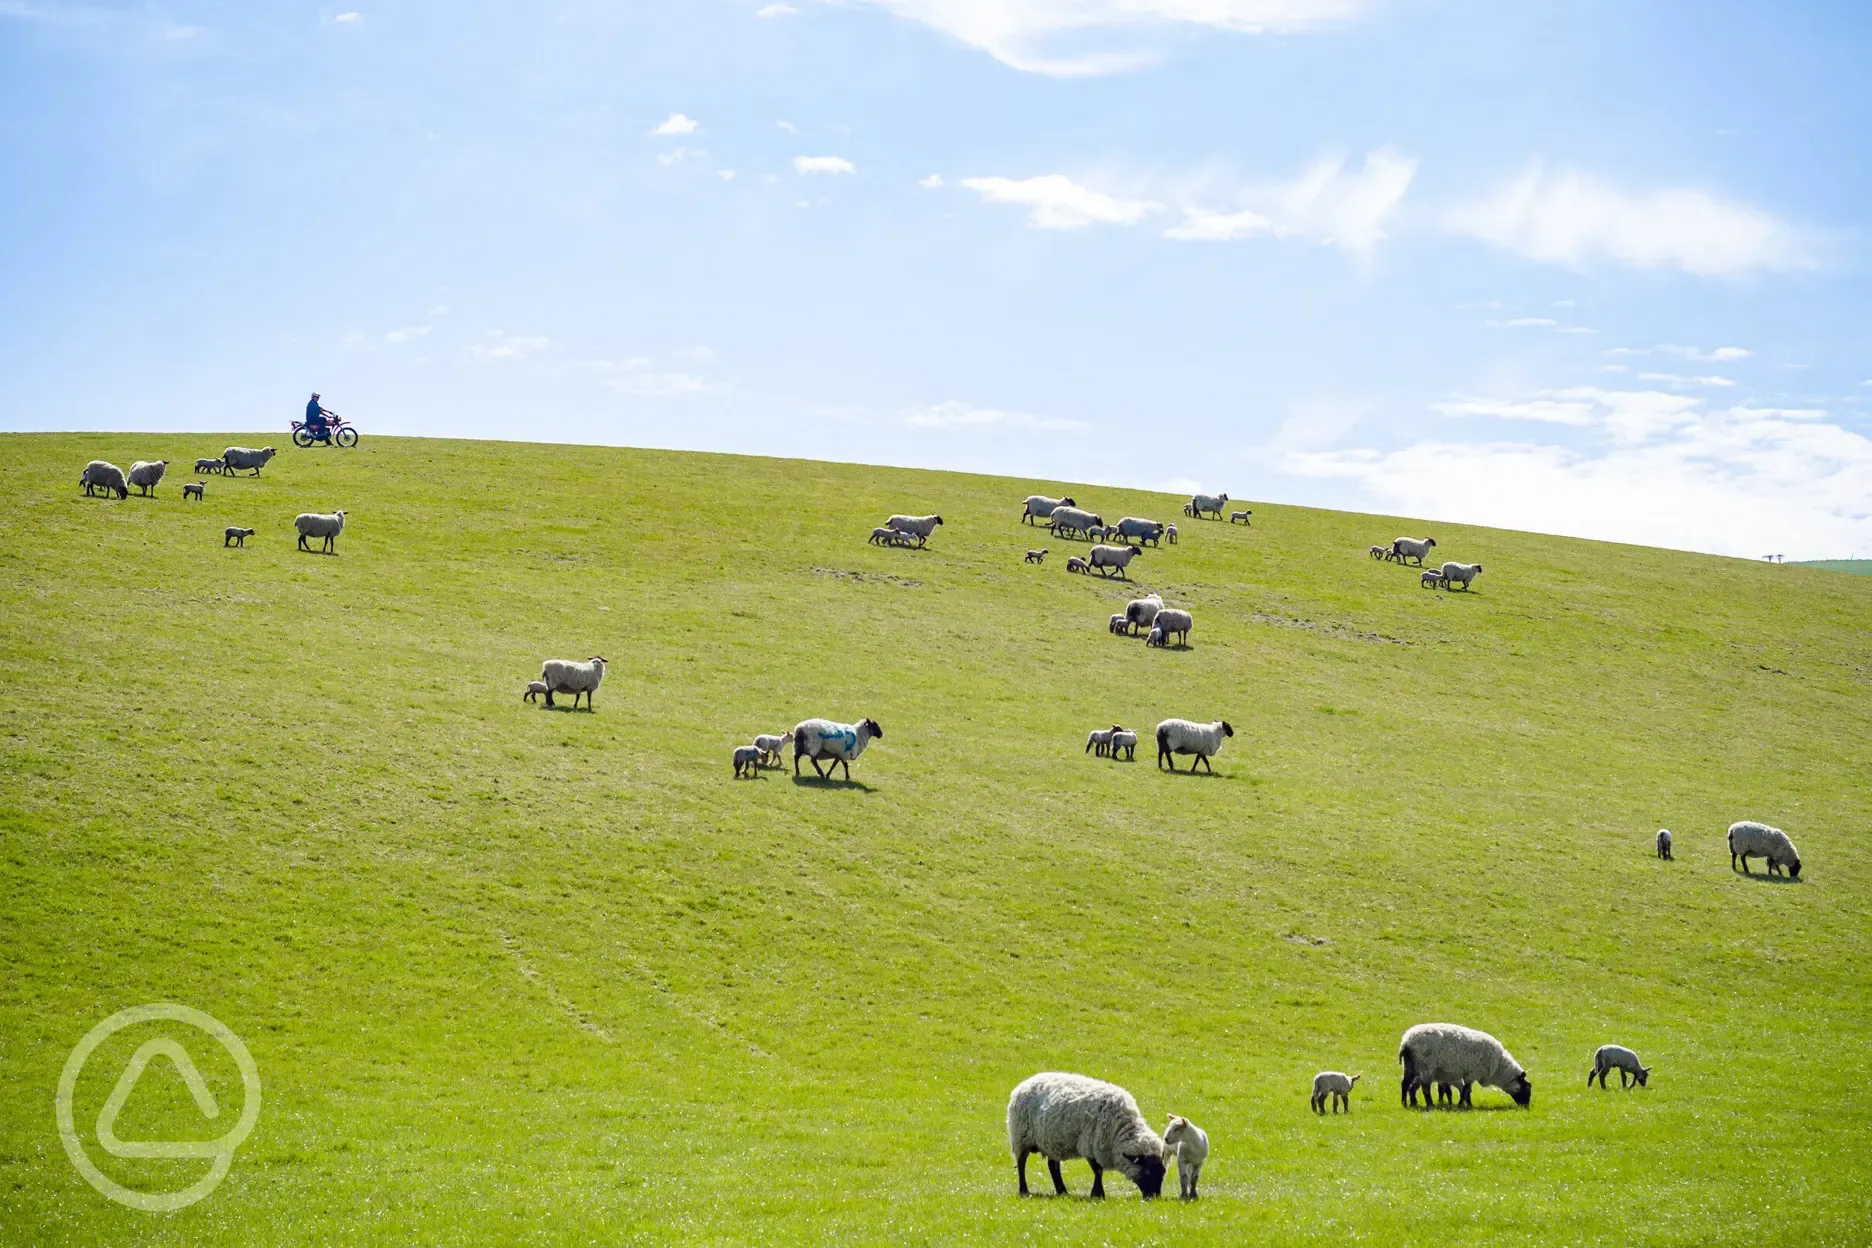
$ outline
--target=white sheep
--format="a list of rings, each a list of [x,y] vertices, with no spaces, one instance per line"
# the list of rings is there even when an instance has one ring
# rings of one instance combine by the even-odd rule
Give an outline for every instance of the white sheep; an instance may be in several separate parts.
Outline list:
[[[577,709],[580,694],[585,697],[587,710],[592,710],[593,695],[602,682],[607,661],[601,656],[594,656],[584,662],[554,659],[547,660],[542,664],[541,678],[548,686],[545,700],[548,707],[556,706],[552,696],[556,693],[572,693],[574,697],[573,710]]]
[[[344,529],[346,512],[341,509],[331,514],[303,513],[297,516],[294,523],[298,533],[298,549],[309,550],[308,538],[323,538],[322,552],[335,553],[333,549],[335,539]]]
[[[549,693],[549,687],[545,681],[541,680],[529,681],[523,694],[523,701],[537,701],[541,696]]]
[[[1405,537],[1395,538],[1392,544],[1392,554],[1400,563],[1406,558],[1414,558],[1420,567],[1430,549],[1436,546],[1434,538],[1426,537],[1421,539]]]
[[[1134,761],[1137,742],[1137,732],[1114,726],[1110,736],[1108,748],[1108,757],[1116,760],[1120,750],[1124,750],[1127,761]]]
[[[244,547],[245,538],[254,535],[257,530],[250,528],[243,528],[236,526],[229,526],[224,531],[224,547],[231,545]]]
[[[1050,548],[1042,548],[1037,550],[1033,549],[1026,550],[1024,562],[1035,564],[1041,564],[1048,553]]]
[[[203,500],[205,495],[205,484],[200,482],[188,482],[182,486],[182,495],[185,502],[192,496],[198,500]]]
[[[1189,506],[1191,514],[1199,518],[1203,515],[1213,513],[1217,519],[1221,518],[1223,508],[1230,499],[1226,492],[1218,495],[1207,495],[1199,494],[1192,496]]]
[[[1238,521],[1246,525],[1251,525],[1252,509],[1230,512],[1229,522],[1232,524]]]
[[[1096,756],[1103,757],[1108,753],[1114,729],[1102,729],[1089,732],[1084,752],[1096,752]]]
[[[195,461],[194,470],[197,474],[218,474],[225,470],[225,461],[218,458],[199,458]]]
[[[1178,543],[1178,531],[1176,525],[1173,523],[1167,525],[1165,531],[1165,535],[1168,541],[1172,546]]]
[[[1531,1102],[1531,1082],[1525,1072],[1499,1041],[1486,1033],[1455,1024],[1435,1023],[1415,1025],[1402,1034],[1398,1056],[1403,1066],[1401,1101],[1414,1106],[1416,1090],[1424,1090],[1426,1110],[1430,1108],[1430,1086],[1439,1082],[1461,1085],[1460,1107],[1471,1107],[1471,1086],[1476,1083],[1497,1087],[1510,1095],[1517,1105],[1526,1108]]]
[[[1178,644],[1186,646],[1188,635],[1193,626],[1193,615],[1188,611],[1183,609],[1164,607],[1157,613],[1153,625],[1154,629],[1162,632],[1167,640],[1169,636],[1174,635],[1178,637]]]
[[[1160,595],[1154,593],[1130,601],[1127,605],[1123,618],[1126,624],[1126,631],[1134,636],[1137,628],[1149,629],[1165,605]]]
[[[734,776],[740,779],[744,774],[750,778],[756,775],[759,762],[762,756],[760,746],[751,744],[735,747],[732,754]]]
[[[1769,876],[1776,874],[1778,868],[1785,870],[1790,878],[1798,879],[1801,871],[1801,861],[1791,841],[1782,830],[1753,821],[1738,821],[1729,827],[1727,839],[1732,858],[1732,871],[1739,859],[1743,874],[1750,874],[1747,861],[1751,856],[1766,858]]]
[[[1113,613],[1108,620],[1108,630],[1115,635],[1127,635],[1129,631],[1125,615],[1121,613]]]
[[[1327,1112],[1326,1105],[1330,1097],[1333,1112],[1338,1113],[1342,1103],[1346,1113],[1350,1112],[1349,1096],[1352,1089],[1362,1076],[1329,1071],[1319,1073],[1314,1077],[1310,1102],[1313,1111],[1322,1114]]]
[[[1029,1195],[1025,1174],[1027,1158],[1036,1151],[1045,1158],[1058,1196],[1067,1192],[1060,1170],[1060,1162],[1081,1157],[1090,1163],[1094,1176],[1091,1197],[1104,1198],[1103,1174],[1108,1168],[1117,1170],[1135,1183],[1146,1200],[1159,1196],[1165,1172],[1164,1142],[1147,1124],[1131,1095],[1121,1087],[1078,1074],[1050,1072],[1035,1075],[1018,1084],[1011,1095],[1007,1111],[1009,1145],[1017,1167],[1020,1194]]]
[[[1086,560],[1082,557],[1074,555],[1067,558],[1065,569],[1069,572],[1089,573],[1090,566]]]
[[[1659,859],[1666,860],[1672,860],[1672,837],[1669,829],[1660,829],[1656,835],[1656,854]]]
[[[1095,545],[1088,551],[1090,567],[1100,570],[1101,576],[1108,575],[1106,568],[1117,568],[1121,579],[1128,579],[1125,570],[1133,559],[1142,553],[1141,548],[1127,545]]]
[[[1102,517],[1076,507],[1063,505],[1054,510],[1051,516],[1052,529],[1056,535],[1063,536],[1073,533],[1084,533],[1095,527],[1103,527]]]
[[[121,498],[128,499],[128,487],[123,469],[107,461],[95,460],[89,462],[81,475],[80,484],[87,496],[94,496],[100,488],[107,496],[114,492]]]
[[[1154,623],[1146,638],[1146,648],[1167,648],[1168,644],[1167,634],[1161,625]]]
[[[1474,579],[1484,570],[1481,564],[1464,564],[1452,561],[1443,563],[1440,570],[1441,579],[1445,588],[1450,588],[1459,583],[1466,591]]]
[[[261,468],[277,453],[275,448],[269,447],[259,449],[230,447],[224,450],[222,457],[225,471],[230,475],[237,469],[251,469],[251,475],[259,476]]]
[[[1135,541],[1141,543],[1156,543],[1163,533],[1165,528],[1164,523],[1145,518],[1133,517],[1122,517],[1109,531],[1114,535],[1128,541]]]
[[[137,461],[133,463],[127,475],[128,484],[137,487],[142,496],[151,496],[165,473],[169,460],[160,461]]]
[[[1420,575],[1420,587],[1440,588],[1444,583],[1443,572],[1439,569],[1426,569]]]
[[[889,527],[879,526],[872,530],[869,540],[869,544],[883,544],[894,540],[897,532]]]
[[[1632,1085],[1646,1086],[1651,1068],[1641,1065],[1638,1055],[1631,1049],[1617,1045],[1602,1045],[1595,1051],[1592,1069],[1586,1082],[1589,1088],[1596,1077],[1603,1091],[1606,1086],[1606,1076],[1613,1069],[1618,1069],[1621,1077],[1621,1088],[1629,1090]]]
[[[802,757],[809,759],[820,779],[829,779],[831,769],[843,766],[846,780],[850,781],[849,764],[861,755],[871,740],[882,738],[883,734],[877,721],[867,718],[854,726],[816,718],[799,723],[794,730],[794,752],[795,776],[799,775],[799,762]],[[827,759],[828,767],[823,771],[820,766],[820,759]]]
[[[924,545],[933,532],[934,528],[943,524],[943,518],[939,515],[913,516],[900,514],[891,516],[886,523],[889,528],[901,533],[910,535],[916,538],[919,546]]]
[[[1158,750],[1158,766],[1167,766],[1175,773],[1174,755],[1195,755],[1191,768],[1192,774],[1198,761],[1207,770],[1213,771],[1208,759],[1220,751],[1225,738],[1235,735],[1232,727],[1226,720],[1203,724],[1181,719],[1169,719],[1159,723],[1155,734]]]
[[[1059,507],[1072,507],[1077,504],[1071,496],[1054,499],[1039,495],[1033,495],[1024,500],[1023,522],[1033,524],[1036,517],[1043,519],[1050,518]]]
[[[1198,1198],[1197,1187],[1200,1172],[1209,1152],[1209,1142],[1206,1132],[1187,1119],[1173,1114],[1163,1135],[1165,1163],[1174,1155],[1177,1165],[1180,1199],[1193,1200]]]
[[[779,765],[781,751],[795,739],[792,729],[782,734],[763,734],[755,736],[753,744],[762,750],[763,761],[773,765]]]

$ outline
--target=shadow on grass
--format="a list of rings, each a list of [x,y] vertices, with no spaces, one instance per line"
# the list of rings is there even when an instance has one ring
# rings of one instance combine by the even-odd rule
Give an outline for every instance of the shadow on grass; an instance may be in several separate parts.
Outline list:
[[[1182,778],[1192,777],[1222,781],[1227,780],[1237,780],[1242,778],[1231,773],[1221,773],[1205,770],[1178,770],[1170,773]],[[1160,763],[1157,769],[1161,772],[1165,770]]]
[[[1736,871],[1732,869],[1732,874],[1755,883],[1778,885],[1796,885],[1802,882],[1799,879],[1784,875],[1770,875],[1765,873],[1745,872]]]
[[[790,778],[796,787],[831,790],[835,789],[852,790],[868,793],[874,792],[872,787],[859,781],[851,780],[838,780],[805,775],[795,775]]]
[[[575,707],[557,704],[548,705],[541,703],[539,710],[557,713],[593,713],[595,708],[589,706]]]

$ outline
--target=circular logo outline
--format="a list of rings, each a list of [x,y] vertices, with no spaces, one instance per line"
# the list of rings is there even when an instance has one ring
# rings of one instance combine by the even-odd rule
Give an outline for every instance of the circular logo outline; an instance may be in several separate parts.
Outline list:
[[[210,1194],[228,1173],[235,1150],[244,1142],[258,1118],[262,1088],[255,1063],[246,1046],[231,1029],[204,1011],[173,1003],[153,1003],[123,1009],[94,1026],[73,1049],[61,1071],[55,1102],[55,1115],[61,1141],[75,1168],[96,1191],[113,1201],[144,1212],[174,1212],[193,1204]],[[92,1162],[77,1134],[74,1121],[73,1100],[76,1082],[91,1054],[108,1038],[126,1027],[156,1019],[184,1023],[211,1036],[226,1050],[240,1071],[244,1090],[243,1108],[235,1126],[217,1140],[189,1144],[191,1154],[214,1157],[208,1174],[179,1192],[141,1193],[115,1182]]]

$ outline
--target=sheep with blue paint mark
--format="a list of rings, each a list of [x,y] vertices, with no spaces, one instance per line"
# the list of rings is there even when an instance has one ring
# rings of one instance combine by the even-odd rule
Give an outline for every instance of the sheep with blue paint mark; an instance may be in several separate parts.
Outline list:
[[[795,775],[799,775],[799,763],[803,757],[811,763],[820,779],[828,779],[833,768],[843,767],[845,779],[850,780],[849,764],[861,755],[872,740],[883,738],[881,727],[874,719],[865,719],[854,725],[816,718],[800,722],[793,730]],[[822,759],[829,765],[824,770],[820,766]]]

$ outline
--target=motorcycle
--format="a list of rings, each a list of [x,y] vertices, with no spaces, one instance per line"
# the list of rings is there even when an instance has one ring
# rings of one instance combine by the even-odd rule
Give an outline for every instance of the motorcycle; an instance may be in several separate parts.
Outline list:
[[[354,447],[358,440],[358,432],[348,422],[334,414],[328,417],[324,428],[317,430],[310,428],[305,421],[295,419],[292,423],[292,441],[299,447],[308,448],[316,444],[333,445],[345,448]]]

